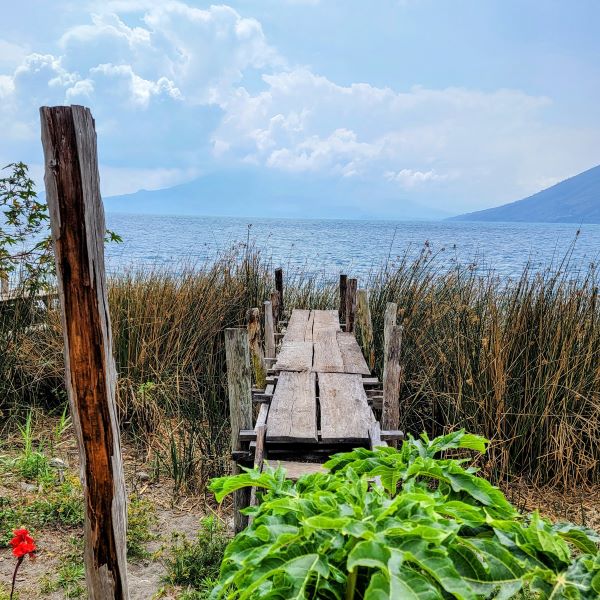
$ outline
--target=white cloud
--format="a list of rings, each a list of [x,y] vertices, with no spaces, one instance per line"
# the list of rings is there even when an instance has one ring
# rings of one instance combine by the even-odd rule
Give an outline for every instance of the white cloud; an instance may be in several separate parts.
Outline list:
[[[50,53],[27,53],[25,49],[0,40],[0,100],[1,157],[17,152],[25,160],[39,152],[38,106],[47,104],[86,103],[95,114],[104,163],[112,164],[107,176],[112,194],[144,187],[162,187],[185,180],[202,163],[212,160],[224,165],[242,161],[266,168],[376,180],[424,195],[444,189],[446,196],[480,202],[482,190],[492,190],[486,200],[505,199],[535,191],[541,182],[569,175],[581,168],[581,156],[591,156],[597,147],[598,131],[549,126],[544,114],[551,100],[510,89],[487,91],[454,87],[433,89],[417,86],[401,90],[361,83],[341,85],[304,67],[293,67],[269,44],[260,22],[223,4],[201,8],[175,0],[94,0],[89,20],[66,29]],[[285,0],[300,4],[317,4],[319,0]],[[156,164],[170,165],[162,169],[146,168]]]
[[[410,188],[424,183],[444,180],[448,179],[448,175],[440,175],[433,169],[426,171],[413,170],[405,168],[396,172],[392,171],[387,171],[384,175],[387,180],[390,181],[399,183],[402,187]]]
[[[162,189],[190,181],[197,177],[201,172],[196,168],[143,168],[121,167],[103,164],[100,167],[100,172],[103,196],[107,197],[114,195],[132,193],[141,189],[150,190]]]

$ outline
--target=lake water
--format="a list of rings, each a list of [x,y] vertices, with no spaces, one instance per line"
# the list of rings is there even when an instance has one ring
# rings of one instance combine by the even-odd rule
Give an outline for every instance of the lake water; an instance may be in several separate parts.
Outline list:
[[[121,244],[110,244],[107,249],[107,268],[112,274],[130,267],[160,266],[177,271],[185,264],[199,264],[210,261],[236,244],[245,244],[248,238],[274,265],[293,270],[300,268],[312,274],[333,277],[342,272],[362,278],[407,252],[416,258],[426,243],[442,265],[474,264],[480,272],[492,270],[504,277],[517,276],[528,262],[536,270],[555,267],[574,244],[570,265],[571,270],[585,269],[600,259],[600,225],[430,222],[262,219],[211,217],[129,215],[108,213],[107,226],[118,233],[125,241]]]

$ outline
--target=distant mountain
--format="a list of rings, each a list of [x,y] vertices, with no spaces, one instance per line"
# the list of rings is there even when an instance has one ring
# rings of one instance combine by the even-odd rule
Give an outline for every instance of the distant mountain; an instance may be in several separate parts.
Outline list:
[[[350,218],[435,219],[443,218],[448,215],[413,203],[404,198],[398,187],[390,183],[375,184],[350,178],[324,178],[255,169],[239,169],[231,171],[217,171],[190,182],[169,188],[151,191],[141,190],[132,194],[104,198],[106,212],[178,215],[313,218]]]
[[[524,199],[497,207],[452,217],[450,220],[465,221],[549,222],[562,223],[600,223],[600,165],[548,188]]]

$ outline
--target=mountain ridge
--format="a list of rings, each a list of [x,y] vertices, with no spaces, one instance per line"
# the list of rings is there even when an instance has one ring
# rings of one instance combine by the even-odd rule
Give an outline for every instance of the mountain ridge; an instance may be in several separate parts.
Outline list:
[[[581,223],[600,223],[600,164],[525,198],[495,207],[451,217],[447,219],[451,221],[520,222]]]

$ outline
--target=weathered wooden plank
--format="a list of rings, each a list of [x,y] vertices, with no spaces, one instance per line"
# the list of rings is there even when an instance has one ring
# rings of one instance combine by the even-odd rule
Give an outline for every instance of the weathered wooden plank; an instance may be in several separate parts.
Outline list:
[[[396,326],[397,318],[397,312],[398,308],[396,303],[390,302],[386,304],[384,316],[384,333],[383,358],[384,362],[383,375],[383,379],[385,380],[387,365],[387,356],[390,337],[393,327]]]
[[[313,363],[313,342],[296,341],[290,342],[284,341],[278,356],[277,361],[274,367],[274,371],[310,371]]]
[[[398,428],[399,424],[399,400],[402,372],[400,361],[402,330],[402,326],[394,326],[390,333],[387,350],[387,363],[385,377],[383,384],[383,400],[381,424],[383,428],[392,430]]]
[[[313,333],[314,321],[315,311],[310,311],[310,313],[305,329],[304,341],[310,342],[313,341]]]
[[[306,330],[311,311],[300,309],[294,309],[290,318],[284,338],[284,342],[301,342],[305,341]],[[313,341],[311,339],[307,341]]]
[[[270,359],[275,357],[276,348],[275,339],[273,315],[273,311],[272,302],[268,301],[264,301],[264,318],[265,340],[265,357]]]
[[[313,442],[318,441],[317,430],[316,379],[315,373],[305,372],[298,373],[284,371],[280,375],[270,407],[267,422],[267,441],[280,441]]]
[[[317,473],[325,473],[326,471],[321,463],[317,463],[290,461],[268,461],[269,467],[276,468],[280,467],[285,469],[287,479],[296,480],[302,476]]]
[[[337,333],[341,331],[338,312],[334,310],[318,310],[313,312],[314,316],[313,335],[314,346],[313,369],[316,372],[344,372],[344,365],[342,356],[337,341]]]
[[[45,167],[45,183],[55,257],[64,339],[65,377],[73,424],[79,448],[85,512],[84,555],[88,595],[91,600],[123,600],[128,598],[126,551],[126,499],[115,397],[116,372],[112,349],[112,337],[107,297],[104,258],[105,221],[100,189],[94,121],[88,108],[80,106],[41,107],[40,111]]]
[[[370,375],[371,372],[362,353],[353,333],[337,332],[337,343],[342,357],[343,365],[343,372],[348,373],[366,375]]]
[[[243,329],[227,328],[225,332],[225,342],[228,388],[230,415],[232,451],[240,451],[241,445],[240,430],[252,428],[251,365],[247,331]],[[237,533],[247,526],[247,518],[238,511],[247,506],[249,501],[249,492],[245,490],[239,490],[234,493],[234,528]],[[240,472],[238,466],[233,464],[233,474]]]
[[[369,302],[369,297],[368,290],[364,289],[359,289],[357,295],[357,299],[358,306],[357,319],[359,327],[361,341],[364,355],[371,370],[373,370],[375,365],[375,354],[374,345],[373,328]]]
[[[357,374],[333,373],[319,373],[319,397],[321,420],[321,441],[326,442],[357,442],[369,439],[369,430],[374,417],[368,403],[361,376]]]
[[[353,278],[347,280],[346,299],[346,309],[345,332],[353,332],[354,330],[355,319],[357,303],[357,279]]]

